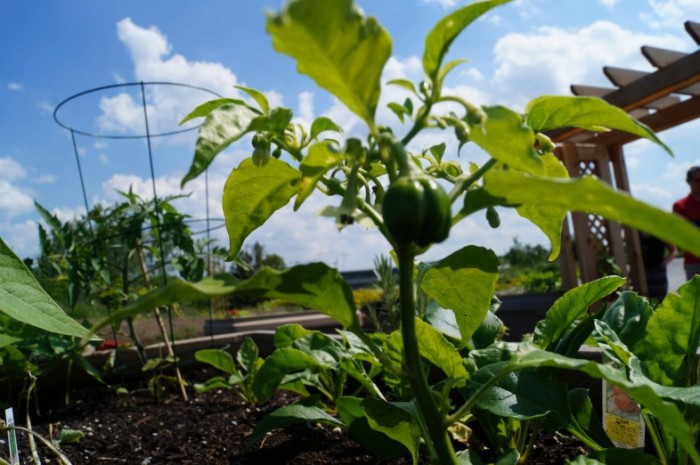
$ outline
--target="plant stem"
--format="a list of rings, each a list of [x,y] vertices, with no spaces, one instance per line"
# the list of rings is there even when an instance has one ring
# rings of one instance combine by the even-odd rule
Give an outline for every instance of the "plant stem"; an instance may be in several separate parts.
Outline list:
[[[490,169],[496,164],[497,160],[491,158],[485,163],[476,171],[472,174],[455,184],[455,185],[449,194],[450,202],[452,203],[466,190],[486,173]]]
[[[448,435],[444,417],[440,412],[422,367],[415,327],[415,317],[414,286],[413,282],[414,256],[409,250],[396,250],[399,263],[399,283],[401,318],[401,331],[404,349],[404,372],[414,393],[425,426],[423,432],[426,440],[435,455],[433,459],[440,465],[457,465],[457,459]]]
[[[21,431],[35,437],[41,441],[56,457],[58,461],[61,465],[72,465],[69,459],[64,455],[48,440],[39,434],[30,429],[23,427],[15,425],[15,426],[5,428],[8,430],[12,430]]]
[[[154,315],[162,336],[167,353],[173,360],[175,373],[183,400],[188,402],[188,396],[184,386],[184,382],[178,366],[172,346],[158,307],[154,308]],[[138,259],[145,283],[148,288],[152,288],[149,274],[145,264],[145,258],[142,249],[138,246],[137,253]]]

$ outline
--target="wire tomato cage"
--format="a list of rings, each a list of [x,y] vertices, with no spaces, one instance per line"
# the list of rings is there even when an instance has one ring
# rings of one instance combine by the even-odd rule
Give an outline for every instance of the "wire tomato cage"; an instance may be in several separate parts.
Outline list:
[[[53,113],[55,122],[70,133],[80,184],[89,232],[93,242],[114,238],[120,235],[97,238],[87,214],[90,210],[84,176],[78,148],[77,136],[99,139],[124,140],[145,140],[146,144],[154,206],[156,213],[156,225],[143,227],[142,231],[154,228],[158,229],[157,242],[163,280],[162,284],[167,285],[167,279],[165,254],[161,231],[166,230],[169,224],[161,224],[160,217],[161,211],[157,189],[153,156],[152,139],[170,137],[197,130],[202,125],[152,132],[149,120],[149,107],[147,103],[147,88],[176,88],[180,90],[203,93],[216,98],[222,98],[219,94],[207,88],[176,82],[149,82],[139,81],[101,86],[77,93],[65,99],[56,106]],[[68,122],[65,115],[67,107],[89,96],[105,95],[112,90],[136,88],[140,95],[140,105],[143,116],[143,132],[122,133],[118,132],[96,132],[79,127],[79,125]],[[224,218],[211,218],[208,205],[209,191],[208,169],[204,173],[205,197],[205,218],[195,218],[184,220],[185,223],[205,223],[205,229],[191,233],[195,235],[206,234],[207,273],[212,274],[211,255],[211,232],[225,226]],[[175,350],[175,345],[172,312],[169,307],[167,312],[171,342]],[[211,299],[209,305],[209,323],[213,324]],[[210,327],[211,342],[213,346],[213,332]],[[113,326],[113,337],[116,342],[116,334]],[[218,223],[214,227],[211,223]]]

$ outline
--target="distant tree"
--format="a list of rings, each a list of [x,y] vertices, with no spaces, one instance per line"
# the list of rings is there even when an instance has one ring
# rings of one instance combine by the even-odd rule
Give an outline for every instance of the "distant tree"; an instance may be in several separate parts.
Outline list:
[[[513,267],[532,268],[544,265],[549,264],[548,258],[551,252],[546,248],[539,244],[535,245],[525,244],[521,243],[516,236],[513,240],[513,244],[509,250],[502,256],[503,261],[504,261]]]
[[[286,269],[286,264],[283,258],[277,254],[265,254],[265,246],[256,241],[252,246],[242,249],[239,253],[233,265],[232,272],[238,279],[247,279],[264,267],[268,267],[278,270],[282,270]]]

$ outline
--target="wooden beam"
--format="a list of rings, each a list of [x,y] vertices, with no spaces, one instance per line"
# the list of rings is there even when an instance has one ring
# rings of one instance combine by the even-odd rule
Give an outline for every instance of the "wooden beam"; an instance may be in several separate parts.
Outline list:
[[[645,76],[605,96],[604,99],[610,103],[619,107],[626,111],[641,107],[665,96],[700,82],[700,49],[672,63],[667,66]],[[576,128],[566,128],[546,132],[556,142],[561,142],[582,131]]]
[[[625,86],[637,80],[649,75],[651,73],[608,66],[604,66],[603,71],[607,78],[615,85],[619,87]]]
[[[680,103],[681,101],[680,97],[674,95],[670,95],[657,100],[656,100],[645,105],[644,108],[653,109],[658,110],[666,108]]]
[[[668,50],[649,46],[643,46],[641,49],[642,53],[649,62],[655,67],[660,68],[664,67],[686,55],[686,53]]]
[[[577,96],[589,96],[602,97],[616,90],[617,89],[612,88],[608,88],[592,86],[580,85],[571,85],[570,88],[572,93]]]
[[[688,99],[676,105],[662,109],[645,117],[640,118],[640,121],[650,127],[653,131],[658,132],[671,128],[700,117],[700,95]],[[605,133],[595,134],[589,133],[589,137],[585,139],[579,139],[576,143],[581,143],[598,144],[607,146],[612,145],[621,145],[638,139],[640,137],[620,131],[611,131]]]
[[[700,44],[700,23],[695,22],[691,21],[686,21],[684,24],[686,30],[690,36],[694,39],[696,43]]]
[[[700,83],[697,83],[682,89],[678,89],[677,93],[682,94],[695,96],[696,95],[700,95]]]

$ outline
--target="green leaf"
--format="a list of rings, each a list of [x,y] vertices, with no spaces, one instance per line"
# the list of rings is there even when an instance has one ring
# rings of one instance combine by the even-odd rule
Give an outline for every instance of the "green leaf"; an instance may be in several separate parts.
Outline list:
[[[332,131],[337,132],[342,134],[343,132],[342,128],[340,127],[334,122],[329,118],[324,116],[320,116],[314,120],[311,126],[309,138],[312,140],[316,139],[322,132],[328,131]]]
[[[420,319],[416,317],[415,321],[416,329],[416,336],[419,346],[420,355],[431,362],[440,369],[459,386],[469,377],[463,362],[463,358],[452,344],[438,331],[431,326]]]
[[[187,173],[181,182],[181,187],[204,172],[218,154],[231,144],[245,135],[251,122],[260,114],[244,104],[226,102],[218,106],[207,114],[204,122],[200,128],[193,161]],[[200,107],[192,112],[197,112]]]
[[[526,122],[533,130],[541,132],[546,130],[567,127],[575,127],[595,131],[607,131],[613,129],[624,131],[652,141],[659,145],[671,155],[673,155],[669,147],[662,142],[649,127],[631,117],[628,113],[598,97],[570,96],[540,96],[529,103],[526,109]]]
[[[284,271],[280,271],[264,268],[248,280],[238,282],[233,275],[227,273],[208,277],[196,283],[191,283],[178,279],[170,279],[167,285],[149,292],[133,303],[104,318],[93,326],[93,330],[118,322],[135,315],[177,302],[181,303],[228,295],[247,296],[274,299],[279,298],[304,307],[317,310],[333,318],[345,327],[352,327],[359,324],[355,311],[352,291],[337,270],[333,269],[322,263],[295,266]]]
[[[385,434],[390,438],[402,444],[408,449],[412,456],[414,465],[418,464],[418,453],[421,435],[420,429],[417,419],[418,412],[415,412],[415,407],[412,403],[400,402],[387,402],[376,398],[368,397],[362,403],[367,418],[371,427],[375,430]]]
[[[578,431],[578,437],[586,437],[591,441],[603,447],[614,447],[593,407],[589,394],[588,389],[582,388],[576,388],[569,391],[568,397],[570,409],[572,413],[570,424],[567,428],[570,431]]]
[[[344,396],[337,400],[336,405],[339,416],[354,439],[370,452],[376,459],[387,462],[402,456],[406,456],[408,452],[404,446],[383,434],[377,434],[377,431],[370,428],[364,409],[361,404],[364,399],[356,397]]]
[[[313,331],[307,329],[297,324],[287,324],[277,328],[273,340],[274,348],[279,348],[290,347],[295,340],[305,337],[311,334]]]
[[[426,74],[435,82],[442,62],[452,43],[459,34],[471,23],[492,8],[505,3],[511,0],[488,0],[474,2],[452,13],[440,20],[428,34],[425,41],[425,47],[423,57],[423,67]]]
[[[465,194],[464,205],[459,214],[464,217],[468,216],[477,211],[479,211],[488,207],[502,206],[507,207],[511,207],[516,206],[507,204],[503,198],[493,196],[487,192],[482,188],[469,189]]]
[[[284,428],[295,424],[308,422],[317,423],[325,423],[334,426],[344,426],[342,422],[327,413],[320,408],[315,406],[309,406],[298,404],[293,404],[279,408],[263,418],[255,427],[248,441],[248,445],[258,443],[267,433],[279,428]]]
[[[253,339],[247,335],[242,342],[236,354],[236,359],[240,365],[244,368],[246,372],[250,373],[259,357],[259,350]]]
[[[300,265],[281,271],[265,268],[248,280],[241,282],[236,289],[237,294],[285,300],[301,306],[319,311],[329,316],[346,328],[356,328],[360,326],[356,314],[352,291],[338,271],[322,263],[312,263],[305,265]]]
[[[404,116],[407,112],[406,108],[402,105],[395,102],[391,102],[387,104],[387,106],[398,118],[401,123],[405,122],[404,121]]]
[[[458,60],[453,60],[444,65],[440,70],[437,77],[437,82],[441,87],[445,78],[450,71],[459,65],[468,61],[464,59],[456,59]]]
[[[459,328],[463,345],[467,343],[480,325],[489,308],[498,276],[498,258],[491,250],[475,246],[467,246],[451,254],[445,258],[428,266],[420,285],[423,291],[435,299],[441,307],[452,310],[455,314],[456,321]]]
[[[257,398],[262,402],[269,400],[279,386],[286,375],[308,369],[327,368],[316,359],[300,350],[289,348],[277,349],[265,359],[256,376],[253,385],[253,389]]]
[[[465,449],[456,453],[459,465],[484,465],[483,461],[477,453],[477,452],[471,449]]]
[[[487,116],[487,120],[479,125],[470,124],[470,136],[473,141],[495,159],[515,169],[537,174],[544,174],[545,168],[543,161],[534,149],[535,135],[532,129],[523,124],[521,115],[503,106],[487,106],[482,108]]]
[[[12,336],[5,334],[0,334],[0,349],[6,346],[8,346],[20,341],[22,341],[22,338],[20,338]]]
[[[666,212],[634,199],[625,193],[613,190],[610,186],[595,178],[587,176],[568,180],[543,178],[511,170],[486,173],[484,180],[484,188],[493,195],[503,197],[510,203],[538,203],[558,209],[562,214],[567,211],[580,211],[599,215],[649,233],[664,241],[672,243],[689,252],[700,255],[700,232],[695,225],[675,215]]]
[[[294,204],[295,212],[302,204],[313,192],[319,180],[325,175],[327,171],[337,166],[342,162],[343,158],[342,154],[335,150],[336,144],[332,141],[324,141],[310,146],[307,156],[302,161],[299,168],[302,176],[297,197]]]
[[[251,159],[247,158],[231,173],[224,187],[223,200],[223,206],[226,225],[229,236],[229,243],[230,249],[228,259],[234,259],[240,250],[245,239],[250,233],[266,222],[273,213],[287,204],[297,191],[299,183],[299,173],[285,162],[272,158],[264,166],[256,166]]]
[[[247,132],[253,132],[268,131],[283,137],[285,129],[286,129],[291,121],[293,114],[291,110],[287,108],[274,108],[269,114],[258,116],[253,119],[247,129]]]
[[[687,386],[692,382],[697,349],[700,344],[700,276],[697,275],[677,289],[678,293],[669,293],[650,318],[646,327],[645,335],[633,349],[646,368],[648,374],[651,379],[664,385]]]
[[[622,343],[628,347],[633,348],[645,337],[645,333],[649,319],[653,313],[653,309],[649,304],[647,300],[633,292],[621,292],[621,294],[616,301],[609,305],[601,319],[604,322],[616,333]]]
[[[193,110],[184,118],[180,122],[181,125],[193,119],[208,116],[211,112],[220,107],[226,105],[237,105],[248,106],[245,102],[238,99],[223,98],[212,100],[200,105]]]
[[[52,214],[45,208],[42,205],[35,201],[34,204],[41,217],[47,224],[58,240],[63,244],[64,240],[63,234],[62,225],[61,221],[56,216]]]
[[[0,311],[20,322],[54,333],[83,338],[99,339],[85,328],[68,316],[56,302],[45,292],[32,273],[26,266],[5,243],[0,237]]]
[[[270,113],[270,109],[268,101],[264,94],[257,90],[250,88],[242,86],[233,86],[236,88],[246,93],[256,101],[259,106],[262,113],[266,115]]]
[[[493,311],[488,311],[478,329],[474,333],[472,337],[472,343],[476,349],[485,348],[489,346],[498,340],[500,335],[502,334],[505,327],[502,321]]]
[[[215,349],[205,349],[195,352],[195,359],[200,362],[209,364],[213,367],[230,375],[231,374],[237,373],[233,358],[230,353],[223,350]]]
[[[329,366],[337,367],[339,361],[344,358],[348,358],[349,354],[343,344],[327,335],[315,330],[310,334],[293,342],[292,347],[301,351],[315,358],[324,365]]]
[[[365,18],[350,0],[293,0],[279,14],[268,16],[267,30],[272,36],[274,49],[296,59],[298,71],[310,77],[321,87],[329,91],[368,124],[372,125],[380,91],[380,78],[385,63],[391,55],[391,37],[373,18]]]
[[[388,85],[395,85],[403,88],[410,91],[411,92],[416,95],[418,95],[418,93],[416,89],[414,84],[410,80],[404,79],[395,79],[387,82]]]
[[[604,379],[610,383],[621,388],[634,400],[640,404],[662,424],[667,433],[673,436],[679,445],[695,463],[700,463],[700,455],[695,448],[691,426],[685,420],[683,415],[675,404],[666,401],[656,392],[660,386],[655,386],[650,382],[641,383],[628,381],[623,373],[610,366],[580,359],[574,359],[546,351],[535,350],[515,355],[511,363],[514,369],[550,367],[575,370],[583,372],[596,379]],[[668,393],[678,393],[684,390],[690,394],[692,388],[668,388]],[[693,396],[697,400],[697,395],[693,391]],[[687,403],[687,397],[682,400]],[[641,373],[637,378],[642,379]]]
[[[197,393],[204,393],[216,389],[227,389],[231,390],[233,383],[226,379],[220,376],[216,376],[206,380],[204,383],[198,383],[194,384],[194,388]]]
[[[499,416],[514,418],[518,420],[527,420],[545,416],[556,410],[564,418],[571,417],[568,401],[568,392],[565,384],[551,380],[548,374],[538,373],[534,371],[509,372],[497,382],[495,386],[487,390],[477,403],[479,407]],[[468,380],[465,396],[470,397],[495,376],[509,366],[509,362],[500,362],[487,365],[473,373]]]
[[[544,349],[550,350],[570,329],[571,325],[579,318],[587,315],[588,309],[591,305],[614,292],[626,283],[626,279],[616,276],[608,276],[581,285],[568,291],[556,300],[552,306],[547,312],[543,323],[537,325],[535,332],[535,343]]]
[[[539,228],[548,238],[552,246],[552,251],[550,255],[550,261],[557,257],[560,251],[561,231],[562,225],[565,215],[559,208],[540,203],[525,203],[517,207],[518,214],[529,220]],[[560,179],[566,179],[569,177],[566,168],[557,160],[556,156],[551,153],[546,153],[541,158],[545,168],[543,174],[551,178]]]

